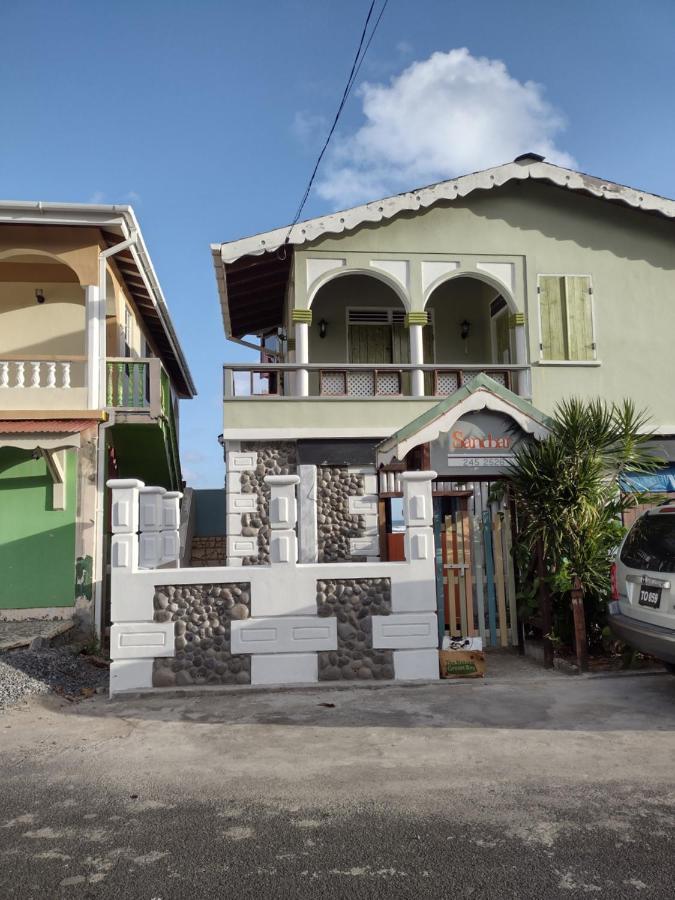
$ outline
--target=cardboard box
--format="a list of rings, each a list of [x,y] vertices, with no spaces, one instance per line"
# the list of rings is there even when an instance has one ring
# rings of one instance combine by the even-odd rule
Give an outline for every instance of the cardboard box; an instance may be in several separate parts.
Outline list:
[[[439,657],[440,675],[441,679],[458,678],[485,677],[485,656],[483,652],[458,650],[439,650]]]

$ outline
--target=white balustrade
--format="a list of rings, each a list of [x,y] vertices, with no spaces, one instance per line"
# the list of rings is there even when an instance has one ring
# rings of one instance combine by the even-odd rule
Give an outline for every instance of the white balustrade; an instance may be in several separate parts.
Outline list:
[[[53,389],[58,388],[71,389],[71,370],[72,362],[68,360],[63,361],[11,360],[0,360],[0,389],[49,388]],[[26,384],[28,374],[29,384]]]

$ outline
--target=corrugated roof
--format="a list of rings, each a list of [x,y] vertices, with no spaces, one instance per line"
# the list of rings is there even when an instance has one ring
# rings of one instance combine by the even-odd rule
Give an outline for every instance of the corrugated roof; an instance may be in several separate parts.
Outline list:
[[[88,419],[26,419],[24,420],[0,420],[0,433],[9,434],[30,433],[34,434],[63,433],[73,434],[81,432],[87,428],[97,424],[96,420]]]

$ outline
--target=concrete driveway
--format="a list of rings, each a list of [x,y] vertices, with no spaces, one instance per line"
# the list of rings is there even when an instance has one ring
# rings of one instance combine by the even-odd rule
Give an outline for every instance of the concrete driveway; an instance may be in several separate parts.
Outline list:
[[[662,674],[596,678],[574,678],[537,669],[527,662],[495,660],[492,671],[502,669],[502,678],[434,685],[161,696],[110,702],[98,696],[75,706],[55,698],[39,699],[0,716],[0,897],[228,898],[272,896],[294,898],[444,897],[537,898],[585,896],[671,898],[675,879],[675,678]]]

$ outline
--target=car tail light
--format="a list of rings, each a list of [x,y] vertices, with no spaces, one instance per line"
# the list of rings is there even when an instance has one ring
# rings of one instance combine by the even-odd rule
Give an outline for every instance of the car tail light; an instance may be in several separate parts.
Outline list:
[[[612,563],[610,570],[611,592],[611,599],[615,601],[619,601],[619,594],[617,576],[617,567],[616,563]]]

